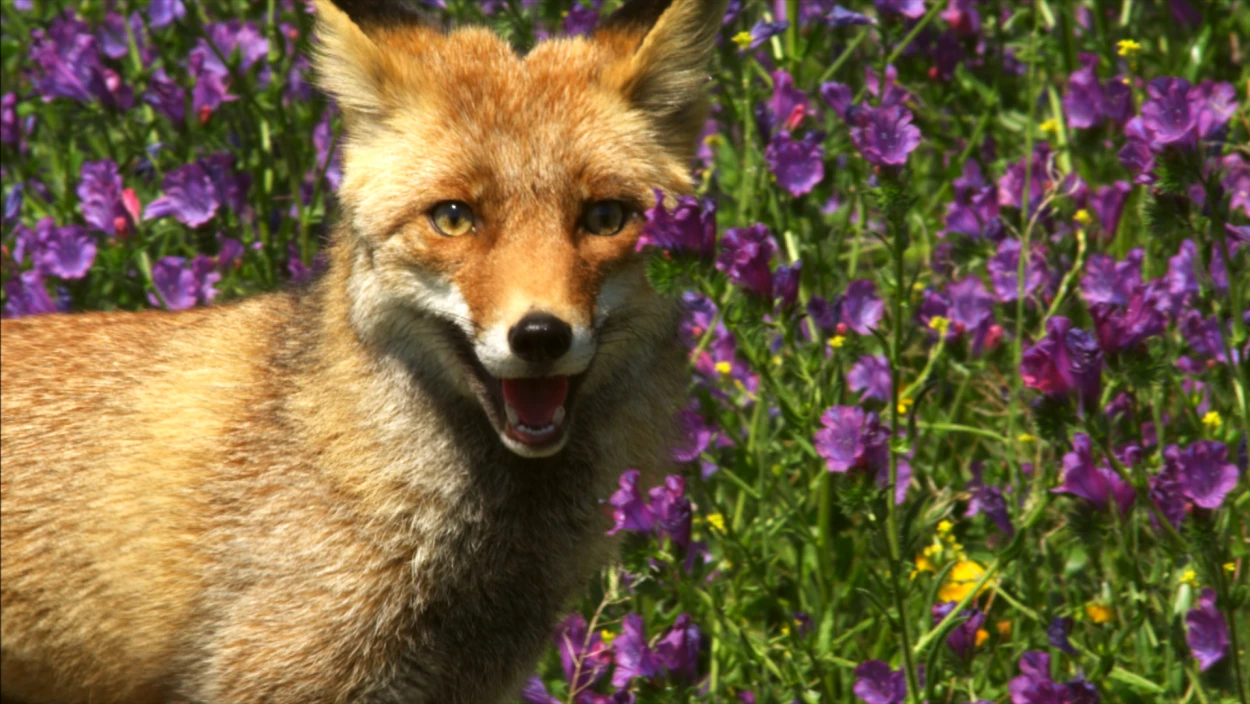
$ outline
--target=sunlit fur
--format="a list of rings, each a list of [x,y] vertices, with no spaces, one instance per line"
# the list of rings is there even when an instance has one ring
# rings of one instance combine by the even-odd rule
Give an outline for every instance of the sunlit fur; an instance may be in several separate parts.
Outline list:
[[[326,2],[318,2],[321,84],[343,107],[347,125],[342,211],[326,275],[310,287],[187,312],[100,313],[3,321],[1,368],[0,684],[5,702],[494,702],[512,700],[570,599],[611,553],[600,504],[623,469],[664,470],[671,414],[685,376],[674,305],[650,292],[633,249],[640,223],[611,238],[577,232],[583,202],[608,198],[648,205],[653,188],[688,193],[687,161],[697,128],[704,67],[724,7],[717,1],[679,0],[665,10],[637,5],[594,38],[547,41],[523,56],[482,28],[451,32],[354,20]],[[579,330],[586,369],[567,446],[549,458],[525,458],[505,447],[473,388],[464,353],[536,307],[562,316]],[[480,218],[476,233],[448,239],[431,228],[426,211],[443,199],[469,202]]]

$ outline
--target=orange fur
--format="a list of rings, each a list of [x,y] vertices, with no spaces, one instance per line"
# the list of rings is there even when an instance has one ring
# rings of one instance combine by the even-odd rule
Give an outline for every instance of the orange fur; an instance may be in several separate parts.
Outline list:
[[[549,40],[522,57],[490,32],[357,22],[321,0],[319,80],[343,108],[347,125],[342,218],[332,243],[330,271],[310,287],[182,313],[99,313],[3,321],[0,339],[0,689],[7,702],[495,702],[514,696],[566,601],[611,554],[597,500],[629,466],[658,472],[666,463],[668,416],[685,381],[674,304],[651,293],[634,250],[638,219],[613,238],[587,235],[576,226],[585,202],[614,198],[646,208],[653,190],[689,192],[686,164],[694,134],[675,144],[698,110],[700,69],[721,14],[718,2],[677,0],[607,26],[596,38]],[[481,337],[539,308],[592,331],[594,356],[583,373],[568,445],[550,457],[521,457],[505,447],[475,391],[470,357]],[[437,234],[425,214],[445,199],[469,202],[480,218],[477,232],[453,239]]]

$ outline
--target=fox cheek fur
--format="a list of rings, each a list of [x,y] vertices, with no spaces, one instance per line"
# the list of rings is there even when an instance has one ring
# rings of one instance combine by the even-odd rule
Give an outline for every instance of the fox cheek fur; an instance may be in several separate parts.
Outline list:
[[[346,126],[343,208],[325,275],[309,287],[186,312],[100,313],[5,320],[0,338],[0,503],[0,689],[6,702],[495,702],[514,697],[567,603],[612,553],[598,501],[627,467],[662,472],[667,461],[669,417],[687,379],[675,329],[678,310],[649,290],[633,245],[655,188],[672,195],[690,191],[687,166],[702,119],[701,91],[724,0],[631,0],[592,37],[545,41],[523,57],[485,29],[438,32],[388,3],[318,1],[319,81],[341,106]],[[607,200],[636,212],[615,234],[583,226],[587,206]],[[447,201],[471,210],[472,229],[440,230],[430,213]]]

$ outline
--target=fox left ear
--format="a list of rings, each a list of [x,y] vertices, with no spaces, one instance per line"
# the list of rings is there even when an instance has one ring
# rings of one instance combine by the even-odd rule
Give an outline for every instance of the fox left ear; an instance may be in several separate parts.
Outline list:
[[[348,120],[381,116],[405,100],[411,100],[419,93],[420,79],[414,58],[443,36],[420,11],[401,1],[373,0],[314,0],[317,17],[316,36],[320,43],[314,55],[318,86],[335,98]]]
[[[631,0],[608,18],[595,34],[595,39],[623,57],[605,72],[606,81],[614,83],[631,104],[648,115],[668,147],[677,153],[686,154],[692,152],[706,112],[704,85],[709,74],[709,66],[728,0]]]

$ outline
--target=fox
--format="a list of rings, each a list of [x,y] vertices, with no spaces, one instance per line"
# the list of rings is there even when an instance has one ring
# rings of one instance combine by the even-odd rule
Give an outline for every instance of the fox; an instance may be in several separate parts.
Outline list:
[[[650,204],[694,191],[690,166],[706,107],[705,86],[725,0],[630,0],[587,36],[546,39],[523,53],[484,27],[441,28],[401,3],[316,0],[316,81],[342,110],[344,175],[324,273],[311,284],[187,311],[97,312],[4,320],[0,340],[0,697],[22,703],[501,702],[516,696],[568,604],[615,555],[601,501],[626,468],[659,473],[669,467],[673,417],[690,377],[677,333],[681,304],[653,290],[638,243]]]

